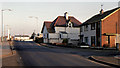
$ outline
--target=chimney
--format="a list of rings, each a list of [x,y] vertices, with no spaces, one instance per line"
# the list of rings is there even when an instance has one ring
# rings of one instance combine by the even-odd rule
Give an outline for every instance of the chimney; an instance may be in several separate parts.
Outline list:
[[[104,13],[103,8],[103,4],[101,4],[100,16],[101,15]]]
[[[104,12],[102,8],[100,11],[100,15],[102,15]]]
[[[67,21],[68,19],[68,12],[65,12],[64,15],[66,19]]]

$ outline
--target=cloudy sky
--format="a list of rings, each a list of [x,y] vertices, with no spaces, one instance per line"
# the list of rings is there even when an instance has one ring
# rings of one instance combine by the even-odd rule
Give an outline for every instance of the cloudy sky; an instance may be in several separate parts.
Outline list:
[[[85,21],[94,15],[99,13],[99,12],[101,8],[101,4],[103,4],[103,7],[104,11],[105,11],[118,7],[118,0],[112,0],[106,1],[108,0],[102,1],[104,0],[98,0],[98,2],[95,1],[97,0],[91,0],[91,2],[90,2],[86,0],[84,2],[80,0],[68,0],[70,1],[66,0],[65,1],[61,0],[49,0],[50,1],[46,0],[37,0],[33,2],[33,0],[28,0],[30,1],[26,0],[27,1],[18,0],[20,1],[16,0],[17,1],[11,0],[11,2],[7,1],[9,0],[4,0],[4,3],[3,0],[1,0],[0,4],[3,10],[4,9],[12,9],[12,11],[5,11],[3,12],[4,16],[3,18],[4,20],[5,30],[5,34],[7,34],[7,31],[8,27],[11,29],[11,33],[12,35],[19,34],[26,34],[31,35],[34,30],[35,30],[40,33],[40,32],[42,28],[44,20],[45,21],[52,21],[58,16],[63,16],[65,11],[67,11],[70,16],[73,16],[81,22],[83,23]],[[37,20],[34,18],[29,18],[29,16],[39,17],[38,18],[38,23]],[[37,25],[39,25],[39,30],[37,29]],[[1,29],[1,25],[0,24],[0,29]],[[57,1],[56,3],[55,1],[56,1]],[[60,1],[59,3],[58,1]],[[7,26],[8,24],[9,26]],[[0,34],[1,36],[1,33]],[[1,32],[1,30],[0,31]]]

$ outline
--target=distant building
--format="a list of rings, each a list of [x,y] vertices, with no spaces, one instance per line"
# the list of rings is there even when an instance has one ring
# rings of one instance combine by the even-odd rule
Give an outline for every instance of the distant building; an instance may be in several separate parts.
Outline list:
[[[77,19],[72,16],[68,16],[68,15],[67,11],[64,15],[65,16],[58,16],[53,22],[47,21],[45,21],[42,29],[41,33],[43,33],[44,44],[45,43],[62,43],[63,39],[68,39],[68,43],[70,43],[77,44],[79,41],[80,27],[79,27],[81,23],[81,22],[77,20]]]
[[[84,42],[91,46],[103,47],[106,46],[112,47],[116,47],[116,43],[120,43],[120,19],[117,18],[120,18],[120,8],[117,8],[104,12],[102,8],[100,12],[100,13],[92,17],[83,23],[80,27],[80,41],[81,43]]]
[[[14,38],[14,40],[21,41],[31,40],[29,39],[31,38],[27,35],[15,35]]]

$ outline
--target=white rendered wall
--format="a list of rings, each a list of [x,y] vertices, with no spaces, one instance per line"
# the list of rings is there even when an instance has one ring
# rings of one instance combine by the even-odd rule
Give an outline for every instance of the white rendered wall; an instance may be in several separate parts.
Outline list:
[[[65,31],[66,28],[66,32],[69,33],[80,33],[80,28],[78,27],[66,27],[68,28],[62,27],[55,27],[56,34],[57,33],[59,33],[61,31]]]
[[[96,30],[92,30],[91,29],[91,25],[88,25],[88,31],[84,31],[84,26],[82,26],[82,30],[83,29],[81,33],[81,35],[84,35],[83,40],[84,43],[85,41],[85,37],[88,37],[88,44],[91,45],[91,36],[95,36],[95,45],[96,43]],[[96,23],[95,25],[95,29],[96,29]]]
[[[46,27],[45,25],[43,32],[43,38],[47,38],[47,34],[48,32]]]
[[[116,37],[116,43],[120,43],[120,34],[117,34]]]
[[[61,31],[65,31],[65,27],[55,27],[55,32],[58,33]]]
[[[59,38],[59,33],[49,33],[49,39],[52,38]]]

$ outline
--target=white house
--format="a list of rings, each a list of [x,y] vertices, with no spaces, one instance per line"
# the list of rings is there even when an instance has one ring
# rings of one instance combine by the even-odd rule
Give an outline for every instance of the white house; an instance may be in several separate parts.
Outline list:
[[[62,43],[63,39],[67,39],[66,38],[68,39],[68,43],[77,44],[79,41],[80,27],[79,27],[81,23],[81,22],[77,20],[77,19],[72,16],[68,16],[68,15],[67,11],[64,15],[65,16],[58,16],[53,22],[45,21],[42,29],[41,33],[43,33],[43,34],[44,43]]]
[[[14,38],[14,40],[21,41],[33,41],[29,39],[31,38],[27,35],[15,35]]]

